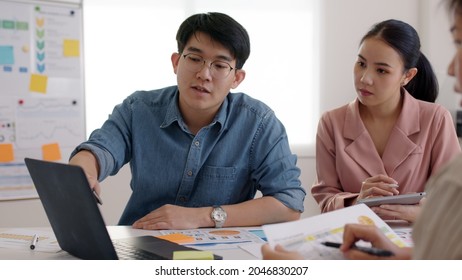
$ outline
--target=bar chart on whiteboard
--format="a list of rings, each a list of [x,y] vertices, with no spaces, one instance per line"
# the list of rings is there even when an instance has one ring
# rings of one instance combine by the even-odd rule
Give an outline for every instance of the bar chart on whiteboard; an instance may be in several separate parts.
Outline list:
[[[27,1],[15,2],[0,0],[0,150],[0,200],[36,198],[37,194],[24,163],[24,158],[28,157],[52,161],[66,162],[73,148],[85,139],[84,92],[82,42],[82,17],[80,4],[58,4],[47,1]]]

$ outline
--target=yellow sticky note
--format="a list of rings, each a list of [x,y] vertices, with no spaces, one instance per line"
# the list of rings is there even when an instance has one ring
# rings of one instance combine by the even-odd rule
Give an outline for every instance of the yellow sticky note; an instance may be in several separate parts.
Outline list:
[[[56,161],[61,160],[61,155],[60,148],[58,143],[50,143],[52,144],[48,144],[42,145],[42,154],[43,160],[52,161]]]
[[[47,88],[48,76],[36,74],[31,74],[29,88],[29,90],[33,92],[37,92],[41,93],[46,94],[47,90]]]
[[[158,238],[170,241],[176,243],[180,244],[183,243],[190,243],[195,241],[194,237],[179,233],[173,233],[171,234],[163,235],[159,236],[155,236]]]
[[[45,22],[44,18],[36,18],[36,23],[37,27],[43,27],[44,25],[44,20]]]
[[[213,253],[209,251],[203,251],[188,250],[184,251],[174,251],[173,254],[173,260],[214,260]]]
[[[14,159],[14,153],[13,144],[9,143],[5,143],[7,144],[0,144],[0,162],[4,163],[8,162],[12,162]]]
[[[63,55],[66,57],[79,57],[80,55],[80,44],[79,40],[77,40],[65,39],[63,42]]]

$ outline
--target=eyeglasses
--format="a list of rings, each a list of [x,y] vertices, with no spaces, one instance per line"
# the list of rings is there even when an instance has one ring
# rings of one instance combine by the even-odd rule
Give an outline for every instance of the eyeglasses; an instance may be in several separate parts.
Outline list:
[[[218,79],[225,79],[234,68],[230,66],[227,62],[217,60],[211,62],[209,67],[210,71],[212,77]],[[205,64],[206,60],[202,57],[193,53],[182,55],[185,60],[185,66],[189,71],[194,72],[199,72]]]

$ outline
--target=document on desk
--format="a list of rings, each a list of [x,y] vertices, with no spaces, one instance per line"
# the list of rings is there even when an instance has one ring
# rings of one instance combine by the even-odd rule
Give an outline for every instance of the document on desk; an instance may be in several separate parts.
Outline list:
[[[46,252],[55,253],[61,250],[54,234],[44,231],[37,231],[29,229],[13,229],[9,230],[4,230],[0,231],[0,248],[7,248],[17,250],[34,250],[38,252]],[[33,240],[35,235],[37,235],[37,239],[33,249],[31,249],[31,244]]]
[[[363,204],[359,204],[338,210],[307,218],[296,221],[276,224],[266,225],[262,226],[269,243],[273,248],[276,244],[281,244],[288,250],[300,252],[306,259],[344,259],[343,255],[339,249],[325,246],[321,243],[326,241],[342,243],[344,225],[348,223],[356,223],[377,226],[392,242],[401,247],[406,246],[405,242],[378,216],[367,206]],[[366,242],[360,241],[356,245],[367,246],[371,245]]]
[[[184,230],[163,230],[159,232],[161,238],[168,239],[168,237],[172,237],[171,241],[179,240],[177,243],[190,247],[202,249],[208,246],[232,248],[230,247],[237,247],[241,244],[250,243],[257,243],[262,244],[266,241],[264,236],[262,236],[263,231],[260,229],[225,228],[224,228],[219,229],[206,229]]]

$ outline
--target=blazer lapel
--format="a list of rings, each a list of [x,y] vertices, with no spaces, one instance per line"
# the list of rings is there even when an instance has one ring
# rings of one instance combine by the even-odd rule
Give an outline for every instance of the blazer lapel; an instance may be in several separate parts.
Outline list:
[[[419,132],[420,130],[420,113],[419,115],[420,108],[416,99],[407,92],[404,93],[403,108],[395,126],[392,131],[383,154],[383,160],[387,174],[393,174],[394,170],[413,153],[422,153],[422,148],[410,140],[409,136]]]
[[[386,174],[385,168],[373,142],[360,117],[358,107],[358,102],[357,98],[355,101],[350,103],[346,112],[343,130],[343,135],[346,139],[350,139],[352,142],[345,147],[345,153],[347,154],[371,176],[379,174]]]

